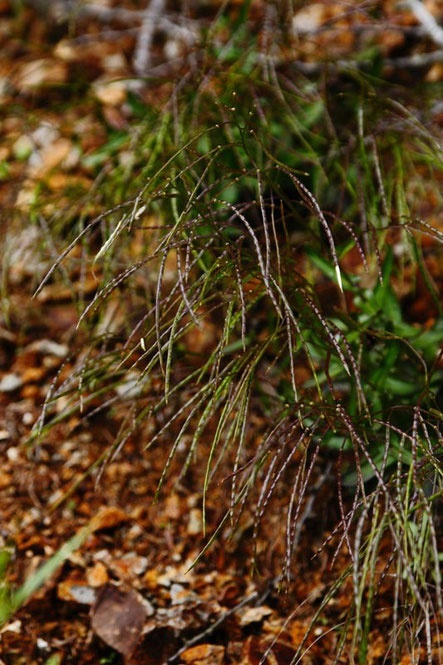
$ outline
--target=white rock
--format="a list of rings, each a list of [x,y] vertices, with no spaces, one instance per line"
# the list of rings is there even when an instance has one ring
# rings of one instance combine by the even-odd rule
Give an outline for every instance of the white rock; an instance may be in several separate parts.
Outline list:
[[[96,596],[96,591],[92,587],[79,585],[81,586],[71,586],[71,594],[74,600],[76,600],[78,603],[91,605],[95,602]]]
[[[105,70],[108,71],[124,70],[127,64],[123,54],[119,53],[115,53],[105,56],[102,60],[102,65]]]
[[[17,375],[13,373],[5,375],[0,382],[0,392],[12,392],[20,388],[23,384],[22,378]]]
[[[201,510],[197,508],[190,509],[189,515],[187,531],[189,535],[196,535],[200,533],[202,528],[202,515]]]
[[[22,420],[23,424],[28,425],[28,426],[33,424],[35,420],[34,415],[30,412],[24,412]]]
[[[153,616],[155,612],[155,610],[153,606],[148,599],[147,599],[139,594],[140,599],[146,610],[147,617],[148,616]]]
[[[32,136],[33,141],[40,147],[45,147],[50,144],[54,142],[59,136],[59,131],[53,124],[48,122],[45,122],[41,124],[33,131]]]
[[[18,448],[12,446],[7,449],[7,457],[9,461],[14,462],[18,460],[20,456],[20,453]]]
[[[37,646],[38,648],[43,650],[47,650],[49,646],[49,643],[45,640],[44,639],[39,637],[38,639],[37,637]]]
[[[22,625],[20,620],[16,620],[6,625],[0,629],[0,633],[8,632],[12,632],[18,634],[20,634],[22,630]]]
[[[320,27],[324,19],[325,10],[322,3],[310,3],[295,14],[292,20],[292,27],[294,32],[300,34],[308,33],[317,29]]]

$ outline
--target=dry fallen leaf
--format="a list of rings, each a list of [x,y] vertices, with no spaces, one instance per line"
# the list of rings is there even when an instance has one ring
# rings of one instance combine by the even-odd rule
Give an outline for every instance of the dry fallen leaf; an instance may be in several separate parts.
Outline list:
[[[146,571],[148,563],[147,557],[138,556],[132,553],[129,553],[123,557],[113,560],[110,565],[112,570],[118,578],[124,581],[131,582]]]
[[[126,99],[127,91],[125,83],[118,80],[109,80],[105,78],[104,79],[100,79],[94,82],[93,91],[97,99],[104,105],[118,106],[124,103]]]
[[[85,295],[89,295],[98,288],[98,282],[96,277],[91,276],[77,282],[72,285],[72,287],[62,287],[58,284],[48,284],[40,291],[37,297],[37,300],[42,303],[53,302],[60,302],[65,300],[69,301],[72,297],[73,293],[81,293]]]
[[[69,154],[73,145],[69,139],[60,138],[48,144],[37,153],[35,153],[35,159],[31,161],[30,159],[29,174],[31,178],[41,178],[52,169],[61,163]]]
[[[180,659],[186,663],[197,665],[221,665],[224,659],[225,650],[223,646],[208,644],[202,644],[188,649],[181,654]]]
[[[129,519],[128,515],[123,511],[114,507],[106,507],[99,511],[99,512],[91,521],[91,530],[95,531],[112,528],[119,525],[124,522],[128,521]]]
[[[266,606],[262,606],[260,607],[253,607],[242,610],[238,612],[239,622],[242,627],[246,626],[252,623],[260,622],[266,617],[272,614],[272,609]]]
[[[44,59],[33,60],[22,65],[17,75],[16,85],[19,91],[23,93],[28,93],[42,85],[55,84],[61,84],[65,82],[67,78],[68,71],[65,63],[53,59],[43,58]]]
[[[127,658],[132,654],[140,638],[147,614],[147,609],[141,596],[133,590],[109,584],[100,593],[92,610],[91,624],[94,632],[107,644]]]
[[[88,583],[90,586],[95,588],[102,586],[107,583],[109,579],[106,567],[103,563],[99,561],[92,568],[88,569],[86,574]]]
[[[43,367],[30,367],[25,369],[22,375],[22,380],[24,384],[26,384],[40,381],[44,377],[46,373],[46,369]]]

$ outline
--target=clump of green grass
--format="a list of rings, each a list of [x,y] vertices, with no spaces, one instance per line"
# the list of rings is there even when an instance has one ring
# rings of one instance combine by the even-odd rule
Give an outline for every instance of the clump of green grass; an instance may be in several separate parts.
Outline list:
[[[443,235],[421,215],[421,198],[431,190],[436,197],[441,158],[435,138],[414,112],[410,100],[393,100],[389,86],[368,73],[337,75],[326,82],[326,90],[290,69],[272,67],[266,76],[254,46],[240,52],[238,45],[245,36],[242,22],[229,49],[205,50],[206,64],[197,83],[182,78],[162,109],[146,108],[136,96],[129,100],[140,119],[133,131],[133,165],[115,168],[96,193],[104,212],[95,218],[83,218],[72,239],[41,283],[39,290],[69,263],[70,251],[81,242],[85,267],[101,275],[101,285],[80,316],[79,325],[98,332],[67,380],[53,383],[31,441],[35,442],[66,415],[83,412],[87,418],[125,403],[129,412],[112,447],[100,459],[105,464],[120,455],[130,435],[161,419],[162,425],[146,440],[146,448],[170,446],[158,489],[159,494],[176,457],[182,462],[181,479],[196,462],[205,468],[202,490],[203,533],[206,528],[206,500],[212,484],[230,468],[229,500],[219,529],[208,537],[206,549],[228,523],[234,532],[246,509],[253,513],[253,541],[258,542],[263,517],[280,485],[287,487],[283,576],[289,579],[297,549],[303,512],[324,458],[337,466],[337,502],[340,518],[330,538],[336,556],[345,547],[349,554],[349,569],[333,582],[319,605],[314,622],[347,578],[352,579],[353,599],[339,641],[337,660],[345,646],[366,663],[369,636],[381,583],[394,574],[392,635],[389,658],[395,663],[402,652],[424,643],[430,663],[434,613],[441,612],[441,584],[435,510],[441,495],[441,377],[439,349],[443,333],[439,295],[425,262],[421,240],[428,236],[436,246]],[[408,319],[398,286],[419,274],[426,286],[434,321],[423,327]],[[127,317],[117,330],[106,326],[107,302],[114,297],[129,299]],[[376,566],[382,548],[388,542],[392,550],[382,574]],[[252,412],[263,424],[258,443],[250,425]],[[196,352],[192,335],[208,333],[207,343]],[[62,413],[54,413],[53,407],[62,395],[68,402]],[[345,488],[352,488],[352,501],[344,501]],[[351,645],[346,638],[352,621]]]

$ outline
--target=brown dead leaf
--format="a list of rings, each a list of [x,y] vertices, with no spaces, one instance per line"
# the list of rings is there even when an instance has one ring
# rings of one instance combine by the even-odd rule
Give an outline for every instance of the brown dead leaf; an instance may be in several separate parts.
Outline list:
[[[0,471],[0,489],[4,489],[11,486],[12,484],[12,476],[11,474]]]
[[[125,117],[119,109],[112,106],[104,106],[103,113],[104,117],[106,121],[112,128],[117,130],[121,130],[125,129],[128,125],[127,119]]]
[[[165,501],[165,505],[164,514],[165,518],[175,521],[180,518],[182,509],[181,510],[180,497],[174,493],[166,497]]]
[[[147,610],[141,596],[132,590],[108,584],[99,595],[92,611],[91,623],[93,631],[107,644],[127,658],[132,654],[140,638],[147,614]]]
[[[430,69],[426,75],[425,80],[432,83],[440,83],[443,79],[443,63],[435,63]]]
[[[369,646],[367,657],[367,665],[373,665],[378,662],[380,662],[380,659],[388,652],[388,647],[384,638],[378,631],[370,631],[369,638],[368,642]]]
[[[215,325],[207,320],[203,319],[200,328],[191,330],[184,335],[185,344],[191,352],[197,354],[208,353],[213,347],[217,340],[217,329]]]
[[[240,665],[259,665],[259,664],[266,649],[257,636],[251,634],[246,640],[243,645],[242,654]],[[268,659],[265,660],[266,665],[270,665]]]
[[[221,665],[224,659],[225,648],[219,645],[203,644],[188,649],[182,653],[180,657],[183,662],[195,665]]]
[[[299,646],[303,641],[305,639],[306,633],[309,627],[309,624],[303,621],[299,620],[294,620],[289,627],[289,631],[292,641],[295,646]]]
[[[91,277],[73,284],[72,288],[66,287],[62,287],[58,284],[50,284],[44,287],[37,296],[37,300],[42,303],[51,302],[59,302],[67,300],[68,301],[72,299],[73,292],[77,293],[81,292],[85,295],[89,295],[98,288],[98,282],[96,278]]]
[[[106,567],[102,562],[97,562],[92,568],[88,569],[87,574],[87,580],[89,585],[94,588],[102,586],[107,583],[109,579]]]
[[[54,59],[44,58],[45,59],[33,60],[22,65],[17,76],[16,85],[19,91],[23,93],[28,93],[43,85],[64,83],[67,79],[68,70],[65,63]]]
[[[250,607],[243,611],[238,611],[239,622],[242,627],[246,626],[252,623],[260,622],[266,617],[272,614],[272,609],[266,606],[262,606],[260,607]]]
[[[29,367],[23,372],[22,376],[22,380],[24,384],[32,383],[40,381],[45,376],[46,372],[46,368],[42,367]]]
[[[120,579],[124,581],[131,582],[136,578],[145,572],[148,564],[147,558],[142,556],[138,556],[134,554],[129,554],[121,558],[113,560],[110,565],[112,570],[117,576]]]
[[[102,104],[112,106],[119,106],[125,102],[127,93],[126,86],[124,82],[117,80],[109,80],[105,78],[96,81],[93,85],[93,91],[96,97]]]
[[[73,145],[69,139],[60,138],[55,141],[47,145],[39,152],[38,157],[29,169],[29,175],[33,178],[40,178],[62,162],[69,154]]]
[[[124,522],[128,521],[129,519],[128,515],[120,509],[115,507],[104,507],[91,521],[91,530],[96,531],[104,529],[109,529],[117,526]]]

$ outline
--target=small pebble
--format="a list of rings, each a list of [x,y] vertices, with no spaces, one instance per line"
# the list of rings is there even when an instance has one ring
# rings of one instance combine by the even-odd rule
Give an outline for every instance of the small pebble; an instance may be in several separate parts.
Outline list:
[[[22,378],[13,373],[4,375],[0,382],[0,392],[12,392],[20,388],[23,384]]]
[[[7,457],[9,461],[13,462],[17,461],[20,455],[19,450],[17,447],[9,447],[7,450]]]

